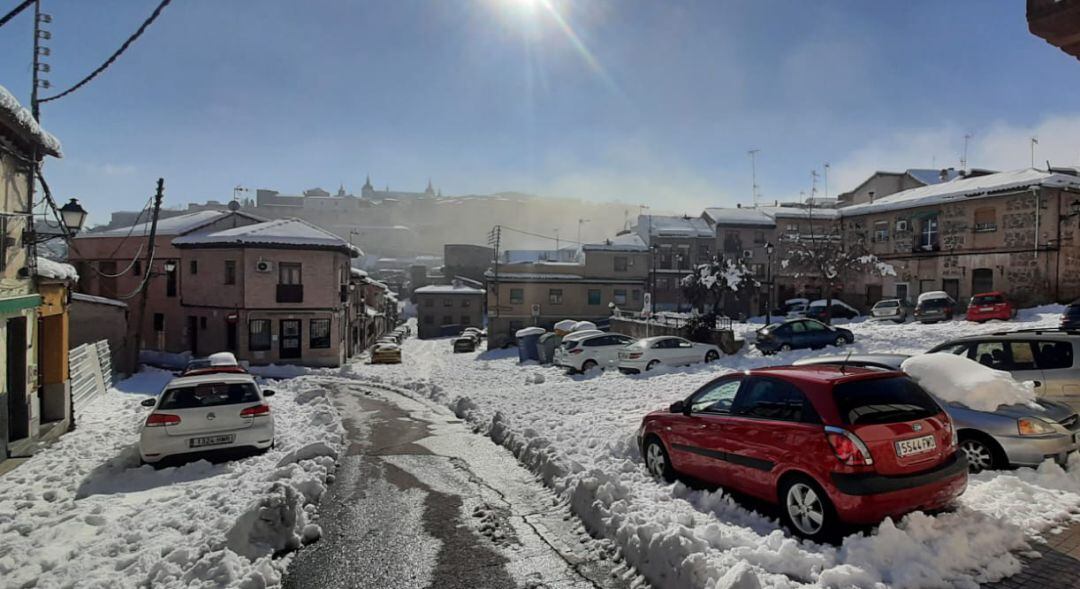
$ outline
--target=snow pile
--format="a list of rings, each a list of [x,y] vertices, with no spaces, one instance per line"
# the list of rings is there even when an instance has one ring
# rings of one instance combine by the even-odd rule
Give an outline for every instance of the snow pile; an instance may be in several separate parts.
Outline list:
[[[1017,382],[1008,372],[992,369],[968,358],[948,353],[936,353],[914,356],[904,361],[901,368],[927,390],[945,402],[958,403],[978,411],[995,411],[999,405],[1026,404],[1037,407],[1033,382]]]
[[[335,457],[343,446],[344,432],[334,408],[317,382],[304,378],[273,384],[277,394],[270,399],[276,427],[275,447],[264,454],[216,464],[200,461],[161,470],[139,465],[136,445],[139,427],[148,410],[139,405],[147,393],[156,393],[173,376],[167,371],[146,370],[104,394],[79,414],[79,428],[0,479],[0,585],[7,587],[148,587],[262,587],[278,585],[291,557],[286,552],[319,537],[316,506],[335,467]]]
[[[507,449],[565,500],[593,535],[614,540],[623,559],[657,587],[879,587],[914,588],[952,586],[972,587],[1017,573],[1022,567],[1017,555],[1030,550],[1029,540],[1080,518],[1080,457],[1063,469],[1050,463],[1038,468],[973,476],[956,512],[934,515],[914,513],[896,521],[886,521],[869,533],[850,536],[838,548],[795,539],[780,527],[773,512],[759,512],[722,490],[697,490],[680,483],[660,485],[645,472],[635,437],[643,415],[679,399],[720,374],[826,354],[822,351],[798,350],[767,358],[751,348],[715,363],[628,376],[612,371],[589,375],[568,375],[555,367],[519,366],[512,351],[496,351],[475,356],[453,355],[441,341],[408,340],[404,368],[350,364],[339,375],[395,385],[450,407],[456,415]],[[1001,327],[957,321],[918,327],[856,321],[849,324],[857,339],[849,348],[856,353],[883,352],[918,354],[950,338],[994,331]],[[1015,327],[1043,327],[1057,324],[1061,306],[1020,311]],[[754,324],[735,324],[737,336],[752,332]]]
[[[37,274],[42,277],[57,280],[64,280],[77,281],[79,276],[74,266],[66,263],[59,262],[43,257],[36,257]]]

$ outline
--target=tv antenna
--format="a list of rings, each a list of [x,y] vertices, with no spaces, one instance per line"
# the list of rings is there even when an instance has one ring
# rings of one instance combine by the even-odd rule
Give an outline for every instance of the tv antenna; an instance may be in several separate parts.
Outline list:
[[[755,209],[758,205],[759,195],[759,187],[756,180],[756,157],[760,150],[760,149],[755,148],[749,150],[747,152],[751,159],[752,173],[752,199]]]

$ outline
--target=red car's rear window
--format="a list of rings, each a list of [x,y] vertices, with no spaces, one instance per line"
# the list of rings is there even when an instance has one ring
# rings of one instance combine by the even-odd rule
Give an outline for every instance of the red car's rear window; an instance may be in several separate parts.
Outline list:
[[[903,422],[927,418],[943,411],[934,399],[913,381],[905,376],[842,383],[834,387],[833,396],[842,420],[848,425],[859,425]]]

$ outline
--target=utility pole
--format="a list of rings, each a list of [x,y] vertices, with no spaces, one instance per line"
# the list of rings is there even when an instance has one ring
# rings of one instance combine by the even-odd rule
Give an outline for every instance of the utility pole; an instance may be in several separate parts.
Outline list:
[[[1035,147],[1038,143],[1038,138],[1034,136],[1030,138],[1031,162],[1031,168],[1035,168]]]
[[[493,246],[494,274],[494,278],[492,286],[495,294],[495,316],[498,317],[500,304],[499,287],[499,266],[501,235],[501,225],[495,225],[488,235],[488,244]],[[489,328],[488,342],[496,341],[495,339],[496,334],[489,321]],[[491,314],[490,309],[488,309],[488,315],[490,319]],[[485,304],[487,299],[485,295]]]
[[[586,223],[591,221],[588,219],[578,218],[578,222],[577,241],[579,245],[583,242],[581,240],[581,236],[582,224]]]
[[[755,149],[751,149],[746,152],[750,155],[752,170],[752,199],[755,209],[758,205],[758,201],[759,195],[758,196],[759,188],[756,179],[756,157],[760,150],[756,148]]]
[[[827,162],[825,162],[823,167],[824,169],[824,198],[827,199],[829,198],[828,180],[828,173],[831,165]]]
[[[559,232],[559,228],[555,228],[554,231],[555,235],[556,255],[556,261],[558,261],[558,257],[559,255],[558,253],[560,249]]]
[[[961,171],[967,171],[967,158],[968,148],[969,142],[973,135],[969,133],[964,135],[964,139],[963,150],[960,162],[960,167]]]
[[[148,290],[153,271],[152,266],[155,249],[155,242],[158,218],[164,194],[164,181],[162,177],[158,179],[151,215],[151,225],[148,237],[147,251],[145,259],[142,289],[138,310],[137,318],[134,323],[135,331],[133,356],[134,355],[133,367],[136,371],[138,367],[139,355],[143,341],[143,324],[148,296]]]
[[[50,72],[50,65],[43,62],[40,58],[50,55],[50,48],[42,46],[41,41],[51,39],[51,33],[41,28],[41,24],[52,23],[52,15],[40,13],[40,0],[34,0],[34,27],[31,100],[30,100],[32,116],[36,121],[40,121],[39,88],[47,88],[52,87],[48,80],[41,79],[40,74]]]
[[[816,170],[812,170],[811,173],[812,179],[812,183],[810,193],[810,197],[811,201],[816,197],[817,189],[817,180],[819,175]]]

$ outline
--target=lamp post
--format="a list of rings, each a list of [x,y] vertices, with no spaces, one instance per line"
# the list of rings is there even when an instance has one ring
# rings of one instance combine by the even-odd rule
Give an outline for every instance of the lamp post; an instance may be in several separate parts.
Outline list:
[[[651,284],[650,288],[652,302],[654,309],[658,302],[658,297],[656,291],[656,274],[657,270],[656,257],[659,251],[659,247],[655,244],[650,246],[649,250],[651,255],[650,260],[651,261],[650,268],[650,280]]]
[[[681,273],[684,256],[681,254],[675,254],[675,265],[681,272],[676,274],[680,286],[678,289],[678,300],[677,311],[681,313],[682,311],[681,307],[683,300],[683,290],[681,287],[681,282],[683,277]]]
[[[766,300],[767,304],[766,309],[766,325],[771,324],[772,296],[773,291],[772,276],[772,260],[775,249],[775,247],[771,242],[767,242],[765,246],[767,257],[767,272],[766,283],[767,293]]]

